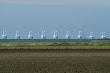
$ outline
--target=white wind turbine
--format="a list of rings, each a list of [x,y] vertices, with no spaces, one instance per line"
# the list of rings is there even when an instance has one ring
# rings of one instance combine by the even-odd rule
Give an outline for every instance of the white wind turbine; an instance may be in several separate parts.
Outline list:
[[[81,32],[80,30],[78,33],[78,37],[77,35],[78,39],[83,39]]]
[[[41,38],[42,39],[46,39],[45,31],[42,31]]]
[[[2,39],[7,39],[6,31],[3,30]]]
[[[93,36],[93,32],[90,32],[89,39],[94,39],[96,37]]]
[[[58,39],[57,31],[55,31],[53,35],[53,39]]]
[[[29,39],[33,39],[32,31],[29,31],[28,38]]]
[[[106,32],[102,32],[102,34],[100,38],[102,39],[106,39]]]
[[[71,36],[69,35],[69,31],[67,31],[65,37],[67,39],[71,39]]]
[[[16,31],[15,38],[16,39],[20,39],[19,31]]]

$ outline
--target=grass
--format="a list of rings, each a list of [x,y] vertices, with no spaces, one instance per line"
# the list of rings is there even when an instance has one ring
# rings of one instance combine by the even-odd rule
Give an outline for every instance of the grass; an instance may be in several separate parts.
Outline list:
[[[0,46],[8,46],[6,47],[11,46],[15,46],[13,47],[21,46],[21,47],[25,46],[29,47],[27,46],[47,46],[51,44],[52,43],[46,42],[0,42]]]
[[[110,40],[87,40],[89,41],[85,40],[87,41],[81,40],[79,41],[0,41],[0,46],[5,47],[9,47],[13,46],[14,47],[21,46],[21,47],[25,46],[29,47],[30,45],[30,47],[39,46],[110,46]]]

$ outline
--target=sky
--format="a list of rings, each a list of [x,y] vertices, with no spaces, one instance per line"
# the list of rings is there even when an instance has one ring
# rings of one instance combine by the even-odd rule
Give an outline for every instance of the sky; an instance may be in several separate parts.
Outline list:
[[[70,31],[70,35],[74,38],[76,38],[78,31],[82,31],[82,33],[86,35],[87,38],[89,34],[89,32],[94,32],[94,36],[99,37],[101,34],[101,32],[106,32],[108,37],[110,37],[110,31],[109,33],[110,23],[110,0],[0,0],[0,34],[1,35],[3,30],[6,30],[6,34],[7,34],[9,38],[14,38],[14,37],[16,30],[19,31],[22,38],[27,38],[28,32],[28,31],[32,30],[35,37],[36,38],[40,38],[40,37],[42,30],[43,30],[47,31],[45,33],[49,39],[50,38],[51,38],[53,34],[54,31],[58,31],[58,35],[63,38],[66,33],[66,31]],[[0,38],[2,37],[0,36]]]

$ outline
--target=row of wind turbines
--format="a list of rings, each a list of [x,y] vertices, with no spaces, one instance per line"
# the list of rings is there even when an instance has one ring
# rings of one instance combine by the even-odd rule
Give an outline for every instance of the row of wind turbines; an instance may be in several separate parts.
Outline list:
[[[81,30],[80,32],[79,30],[77,37],[77,39],[86,39],[82,34]],[[102,32],[102,34],[99,39],[107,39],[106,34],[106,32]],[[27,35],[28,39],[34,39],[33,34],[32,36],[32,31],[29,31],[29,34]],[[21,37],[18,30],[17,32],[16,30],[15,39],[21,39]],[[59,37],[57,33],[59,32],[55,31],[53,35],[53,39],[59,39]],[[7,34],[6,36],[6,31],[3,31],[2,38],[3,39],[8,39]],[[69,36],[69,31],[67,31],[65,37],[65,39],[72,39],[70,35]],[[89,39],[95,39],[94,34],[93,36],[93,32],[90,32],[90,34],[88,38]],[[46,39],[45,31],[42,31],[41,38],[42,39]]]

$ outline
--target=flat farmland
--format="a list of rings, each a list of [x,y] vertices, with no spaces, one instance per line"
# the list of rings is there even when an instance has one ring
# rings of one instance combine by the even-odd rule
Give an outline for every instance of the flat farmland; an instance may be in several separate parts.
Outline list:
[[[100,49],[96,50],[87,50],[81,49],[77,50],[73,49],[42,49],[29,49],[31,50],[21,49],[17,50],[11,49],[12,50],[7,49],[3,49],[1,50],[0,51],[0,73],[110,73],[110,51],[109,49],[101,50]]]

